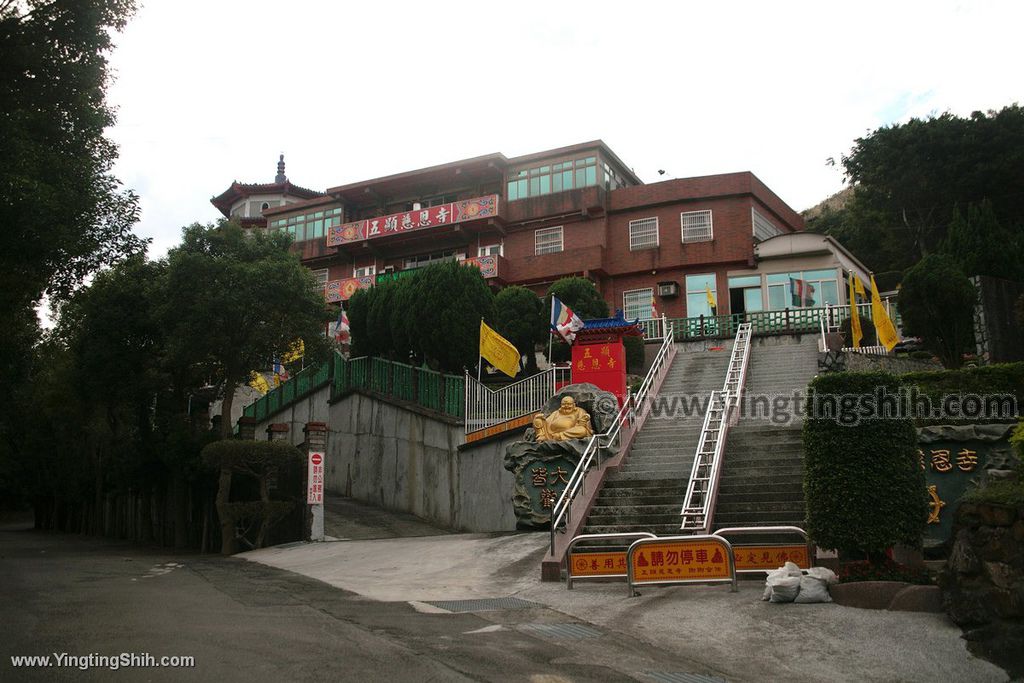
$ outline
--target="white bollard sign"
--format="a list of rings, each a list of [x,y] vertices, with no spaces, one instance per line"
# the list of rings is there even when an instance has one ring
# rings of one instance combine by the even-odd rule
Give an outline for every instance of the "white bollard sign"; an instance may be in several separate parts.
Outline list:
[[[308,505],[322,505],[324,501],[324,464],[325,454],[322,452],[310,452],[308,459],[308,478],[307,501]]]

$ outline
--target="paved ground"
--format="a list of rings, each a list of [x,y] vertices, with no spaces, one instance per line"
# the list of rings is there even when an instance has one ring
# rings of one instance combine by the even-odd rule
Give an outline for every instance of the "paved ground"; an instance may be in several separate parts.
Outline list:
[[[508,681],[547,683],[574,681],[783,680],[1006,681],[1001,669],[969,655],[956,629],[941,616],[862,611],[833,605],[771,605],[759,601],[760,586],[746,582],[736,594],[723,587],[648,588],[641,597],[628,598],[622,584],[582,585],[573,591],[537,580],[546,534],[458,534],[372,539],[405,531],[436,533],[424,521],[402,520],[340,500],[337,533],[357,540],[264,549],[233,558],[173,553],[102,540],[39,533],[0,526],[0,680],[98,680],[112,677],[108,669],[13,668],[11,655],[152,653],[196,657],[194,670],[138,669],[117,672],[124,680],[197,680]],[[529,601],[525,608],[451,613],[426,601],[514,597]]]
[[[386,604],[404,601],[421,610],[434,609],[426,601],[513,596],[543,604],[564,618],[592,625],[605,634],[600,640],[646,643],[677,663],[669,671],[704,671],[729,680],[864,681],[1007,681],[1003,670],[968,653],[959,630],[942,615],[861,610],[833,605],[779,605],[760,602],[761,582],[743,581],[737,594],[722,586],[695,586],[645,589],[640,597],[628,598],[623,584],[581,584],[569,592],[560,584],[538,582],[539,568],[547,534],[459,534],[412,538],[386,538],[265,549],[244,554],[245,559],[299,573]],[[481,612],[483,618],[496,618],[501,612]],[[648,667],[632,671],[662,671]]]

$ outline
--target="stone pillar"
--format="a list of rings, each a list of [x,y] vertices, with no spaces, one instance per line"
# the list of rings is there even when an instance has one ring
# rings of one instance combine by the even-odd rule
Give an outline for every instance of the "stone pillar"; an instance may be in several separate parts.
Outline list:
[[[325,541],[324,516],[324,506],[323,502],[326,466],[326,453],[328,430],[327,424],[322,422],[308,422],[304,429],[307,454],[307,502],[309,506],[309,541]]]
[[[288,440],[289,436],[289,425],[286,423],[274,423],[269,425],[266,429],[269,441],[277,441]]]
[[[247,416],[241,416],[238,421],[239,438],[243,440],[256,440],[256,426],[257,422],[256,418]]]

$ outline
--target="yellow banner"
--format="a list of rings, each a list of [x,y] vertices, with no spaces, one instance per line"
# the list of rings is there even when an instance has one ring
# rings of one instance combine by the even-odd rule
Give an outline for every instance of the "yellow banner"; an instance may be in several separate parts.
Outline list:
[[[851,270],[849,274],[849,298],[851,327],[852,345],[853,349],[859,349],[861,341],[863,337],[857,304],[855,284],[860,284]]]
[[[894,346],[899,343],[899,336],[881,300],[873,275],[871,275],[872,303],[872,315],[875,327],[877,332],[878,342],[886,347],[887,351],[891,351]]]
[[[304,356],[304,343],[302,339],[298,339],[291,343],[288,350],[281,358],[281,362],[286,364],[295,362]]]
[[[706,296],[708,305],[711,309],[715,309],[717,306],[715,298],[711,291],[709,286],[706,284]],[[714,311],[711,312],[714,314]]]
[[[265,394],[271,389],[265,377],[260,373],[253,371],[250,376],[249,386],[256,390],[261,394]]]
[[[520,354],[516,347],[497,333],[481,320],[479,351],[480,355],[495,367],[511,377],[515,376],[519,370]]]

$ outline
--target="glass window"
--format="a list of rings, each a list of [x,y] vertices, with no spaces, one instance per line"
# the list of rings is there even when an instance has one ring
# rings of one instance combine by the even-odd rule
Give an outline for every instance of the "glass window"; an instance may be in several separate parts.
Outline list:
[[[540,255],[542,254],[555,253],[563,251],[563,233],[562,226],[541,229],[535,230],[535,254]]]
[[[750,287],[760,287],[761,283],[761,277],[756,275],[750,276],[729,277],[728,284],[730,289]]]
[[[629,230],[630,250],[638,250],[658,247],[659,243],[658,217],[652,217],[629,221]]]
[[[503,255],[503,244],[491,244],[493,245],[479,246],[478,249],[478,257],[489,256],[499,256]]]
[[[769,310],[776,310],[799,307],[820,307],[827,304],[834,305],[839,303],[837,271],[832,269],[772,274],[767,275],[769,298]]]
[[[353,273],[353,277],[363,277],[377,274],[376,273],[376,265],[375,264],[371,265],[357,268],[354,268]]]
[[[626,320],[643,319],[648,319],[652,318],[653,300],[653,288],[645,288],[647,289],[628,290],[623,292],[623,314]]]
[[[717,314],[718,302],[716,284],[716,276],[713,272],[708,274],[687,275],[685,279],[687,298],[687,309],[686,313],[688,317],[696,317],[702,315],[709,316]],[[711,305],[712,300],[717,308],[713,311]],[[710,291],[710,301],[708,295]]]
[[[318,287],[322,288],[326,286],[328,279],[328,269],[325,268],[311,271],[316,279],[317,285]]]
[[[590,186],[596,185],[598,181],[597,164],[596,156],[574,161],[570,160],[527,169],[522,169],[510,172],[507,184],[507,197],[509,201]]]
[[[699,211],[683,212],[680,215],[681,222],[682,242],[686,243],[691,242],[711,241],[713,238],[712,215],[711,209]]]

